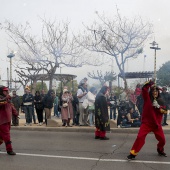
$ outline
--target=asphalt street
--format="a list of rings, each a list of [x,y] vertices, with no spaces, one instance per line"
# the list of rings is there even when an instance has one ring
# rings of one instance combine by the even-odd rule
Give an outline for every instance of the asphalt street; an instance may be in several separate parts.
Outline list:
[[[127,133],[108,133],[107,136],[111,139],[106,141],[98,140],[94,140],[94,133],[90,132],[65,132],[43,131],[26,131],[12,130],[11,133],[12,142],[14,150],[17,154],[16,156],[10,156],[6,154],[5,147],[3,143],[0,147],[0,170],[23,170],[68,170],[109,170],[130,170],[134,169],[143,170],[166,170],[170,169],[170,161],[169,157],[161,157],[157,155],[156,148],[157,142],[153,134],[149,134],[146,139],[146,143],[137,157],[135,161],[127,161],[126,157],[129,153],[129,151],[136,137],[135,133],[132,134],[127,131]],[[165,152],[170,156],[170,146],[168,141],[170,141],[170,134],[166,134],[167,143],[165,147]]]

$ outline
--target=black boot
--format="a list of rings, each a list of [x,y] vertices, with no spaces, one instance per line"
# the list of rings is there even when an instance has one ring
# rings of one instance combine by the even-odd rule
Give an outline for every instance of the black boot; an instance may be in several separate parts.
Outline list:
[[[62,125],[63,126],[65,126],[66,125],[65,121]]]
[[[131,154],[127,156],[127,160],[131,160],[135,159],[136,156]]]
[[[161,156],[167,157],[166,153],[164,152],[164,148],[161,152],[160,149],[157,149],[158,155]]]
[[[95,139],[100,139],[100,136],[95,136]]]
[[[7,154],[11,155],[15,155],[17,154],[13,151],[7,151]]]
[[[100,137],[100,140],[109,140],[109,138],[105,136],[106,137]]]
[[[68,127],[72,127],[73,126],[68,123],[67,125]]]

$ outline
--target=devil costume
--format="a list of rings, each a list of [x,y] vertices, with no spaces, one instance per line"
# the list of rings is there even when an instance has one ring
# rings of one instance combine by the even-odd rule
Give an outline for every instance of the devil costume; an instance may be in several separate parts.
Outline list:
[[[133,159],[136,156],[143,146],[145,142],[145,139],[148,133],[153,132],[155,136],[158,141],[157,147],[157,151],[159,155],[164,156],[166,157],[166,153],[164,153],[165,138],[161,124],[163,114],[167,114],[167,111],[165,106],[164,105],[163,101],[160,97],[159,89],[157,87],[153,86],[153,82],[152,81],[148,81],[143,87],[142,90],[142,94],[144,101],[142,117],[142,123],[139,130],[137,137],[130,151],[130,155],[126,157],[129,160]],[[153,92],[157,91],[158,92],[158,96],[155,98],[154,99]]]
[[[105,95],[108,89],[108,87],[104,86],[103,86],[97,95],[95,99],[95,124],[96,128],[95,135],[95,139],[107,140],[110,139],[106,137],[106,131],[110,131],[110,126],[108,112],[108,106],[107,101]]]
[[[3,93],[3,91],[8,91],[8,88],[1,86],[0,89],[0,146],[3,142],[4,141],[6,146],[6,150],[9,155],[14,155],[17,153],[13,152],[13,151],[10,138],[10,133],[11,121],[11,117],[13,113],[16,116],[18,116],[18,114],[12,103],[10,101],[11,99],[9,95],[5,96]]]

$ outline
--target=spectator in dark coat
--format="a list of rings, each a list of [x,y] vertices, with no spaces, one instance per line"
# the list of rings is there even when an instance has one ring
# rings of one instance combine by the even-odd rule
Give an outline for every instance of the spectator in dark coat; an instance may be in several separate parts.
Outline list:
[[[73,125],[79,125],[79,107],[78,106],[79,102],[77,96],[77,94],[74,94],[73,97],[72,105],[73,107]]]
[[[107,140],[110,138],[106,137],[106,131],[110,131],[109,117],[108,112],[108,106],[107,101],[105,96],[107,93],[109,89],[107,86],[103,86],[97,95],[95,99],[95,124],[96,128],[95,135],[95,139]]]
[[[43,114],[44,106],[43,108],[42,98],[39,91],[36,91],[34,98],[34,102],[35,108],[37,115],[39,124],[37,124],[41,126],[43,123]]]
[[[13,91],[12,94],[11,102],[12,102],[14,106],[18,113],[19,115],[19,109],[21,105],[19,96],[16,94],[16,91]],[[12,115],[12,125],[14,126],[18,126],[19,124],[19,118],[14,115]]]
[[[25,126],[30,125],[31,127],[32,123],[32,119],[33,109],[33,104],[34,98],[32,94],[30,93],[30,89],[31,88],[27,87],[25,89],[25,94],[23,96],[23,100],[24,110],[25,114],[26,122]]]
[[[111,95],[108,102],[109,102],[110,110],[110,119],[112,119],[116,120],[116,111],[117,101],[117,97],[113,94],[115,93],[111,93]]]
[[[43,99],[43,104],[45,112],[45,122],[47,126],[47,119],[51,119],[51,113],[53,106],[55,94],[53,90],[49,90],[48,92]]]
[[[167,91],[167,88],[164,86],[162,89],[162,93],[160,94],[162,99],[163,99],[164,102],[167,110],[169,109],[170,99],[170,95]],[[167,114],[164,114],[162,126],[164,126],[168,125],[167,120]]]
[[[137,98],[136,105],[140,114],[140,118],[142,116],[143,106],[144,101],[143,98],[142,94],[140,94]]]

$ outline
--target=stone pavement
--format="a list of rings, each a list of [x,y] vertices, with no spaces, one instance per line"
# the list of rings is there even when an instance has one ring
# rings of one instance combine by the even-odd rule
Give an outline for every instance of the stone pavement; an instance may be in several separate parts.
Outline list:
[[[24,126],[25,122],[25,117],[23,113],[21,113],[20,116],[21,117],[19,121],[19,126],[15,127],[16,126],[11,126],[12,131],[13,130],[17,130],[34,131],[47,131],[64,132],[93,132],[95,131],[95,127],[85,126],[80,126],[64,127],[63,128],[62,123],[61,119],[57,118],[53,116],[51,120],[51,123],[50,121],[48,126],[47,127],[44,123],[42,126],[40,126],[37,124],[32,124],[32,126]],[[137,133],[139,129],[140,128],[117,128],[116,123],[116,121],[111,121],[111,132],[118,133]],[[167,126],[163,126],[163,127],[165,134],[170,134],[170,114],[169,116],[168,114],[168,118],[167,122],[169,125]]]

